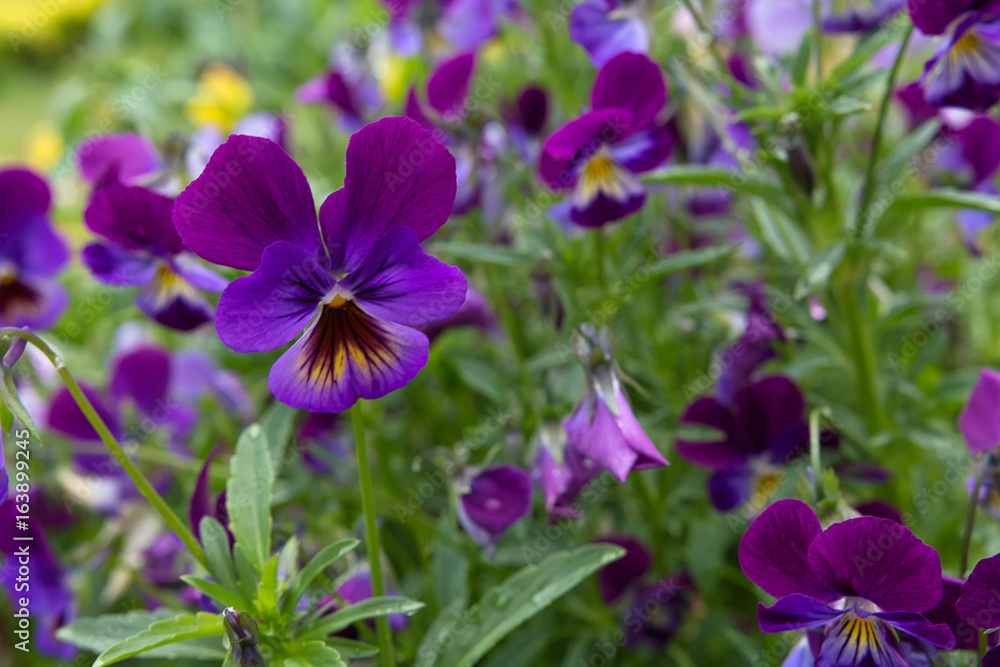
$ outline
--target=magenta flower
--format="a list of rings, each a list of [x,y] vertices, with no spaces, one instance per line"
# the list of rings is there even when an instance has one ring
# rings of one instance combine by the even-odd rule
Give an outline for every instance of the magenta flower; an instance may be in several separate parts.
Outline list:
[[[748,578],[778,600],[770,607],[759,604],[757,615],[761,630],[767,634],[823,627],[823,637],[816,664],[820,667],[899,667],[905,664],[894,646],[896,633],[913,636],[941,648],[951,649],[956,641],[947,623],[932,624],[922,614],[935,608],[942,599],[942,574],[938,552],[918,540],[907,528],[887,519],[861,517],[837,523],[823,531],[812,509],[800,500],[788,499],[776,502],[753,522],[739,545],[740,565]]]
[[[169,181],[167,165],[154,144],[141,135],[134,133],[118,133],[98,136],[81,142],[76,149],[76,155],[80,176],[97,190],[113,184],[134,185],[152,188],[167,194],[177,194],[175,190],[164,180]]]
[[[987,368],[983,368],[968,400],[960,415],[958,425],[972,454],[976,454],[982,451],[993,453],[1000,442],[1000,394],[1000,373]]]
[[[960,596],[955,604],[955,613],[959,622],[957,634],[964,647],[975,648],[977,641],[977,629],[994,630],[1000,627],[1000,613],[997,608],[997,592],[1000,588],[1000,554],[978,562],[967,580],[962,586]],[[983,667],[1000,667],[1000,647],[994,647],[986,653],[982,661]],[[995,646],[996,633],[991,633],[991,646]]]
[[[425,254],[419,244],[438,230],[450,215],[455,195],[454,158],[425,130],[407,118],[384,118],[353,135],[346,153],[346,185],[326,198],[317,217],[311,193],[302,171],[275,142],[236,134],[215,152],[205,171],[180,196],[173,212],[177,230],[187,246],[206,260],[254,273],[228,285],[217,307],[216,327],[223,342],[238,353],[262,352],[280,348],[305,332],[272,366],[267,383],[278,401],[316,412],[344,412],[360,398],[379,398],[409,383],[427,362],[429,339],[413,327],[448,316],[460,307],[466,296],[466,280],[460,271]]]
[[[616,55],[626,52],[649,53],[649,35],[645,24],[639,15],[637,6],[623,7],[623,3],[618,0],[588,0],[575,6],[570,16],[570,37],[587,51],[594,66],[599,68]]]
[[[322,74],[308,81],[296,90],[296,99],[302,104],[321,104],[335,111],[342,126],[347,132],[357,132],[382,104],[377,82],[358,58],[348,56],[342,58]]]
[[[91,231],[108,241],[87,244],[80,257],[97,281],[114,286],[138,286],[143,288],[135,299],[137,307],[151,319],[167,327],[187,332],[212,320],[212,307],[197,289],[218,293],[229,283],[226,279],[197,263],[177,234],[172,221],[173,200],[146,188],[115,183],[96,191],[84,213],[84,222]]]
[[[532,478],[542,491],[545,501],[546,510],[553,516],[577,518],[580,513],[572,507],[572,503],[584,488],[600,471],[596,464],[578,451],[566,447],[566,434],[561,424],[557,425],[545,424],[539,428],[537,448],[532,465]]]
[[[594,539],[595,543],[613,544],[625,548],[625,554],[622,558],[603,567],[598,573],[598,584],[602,599],[609,605],[613,604],[619,600],[639,582],[650,568],[652,561],[652,555],[641,541],[629,535],[609,535]]]
[[[767,306],[767,299],[762,284],[750,284],[743,287],[748,303],[745,328],[739,340],[725,351],[721,357],[722,371],[717,381],[716,395],[721,402],[728,405],[733,403],[736,393],[748,385],[761,365],[776,356],[774,341],[785,342],[785,336],[779,322]]]
[[[465,532],[482,547],[489,550],[493,549],[507,529],[530,513],[532,496],[532,482],[529,473],[510,465],[498,465],[482,469],[473,475],[468,482],[468,491],[459,497],[458,510],[458,519]]]
[[[193,133],[185,150],[184,159],[185,165],[192,178],[201,174],[215,150],[224,142],[227,136],[219,126],[212,124],[208,124],[200,127]],[[270,139],[288,151],[288,124],[286,118],[281,115],[261,111],[248,114],[237,122],[229,136],[238,134]]]
[[[596,227],[624,218],[640,209],[645,201],[645,187],[635,175],[657,168],[669,157],[672,141],[668,132],[655,121],[668,99],[661,69],[645,55],[627,52],[611,58],[598,72],[591,94],[591,111],[565,125],[549,137],[544,144],[539,166],[541,177],[552,190],[570,192],[570,219],[578,225]]]
[[[23,168],[0,169],[0,326],[30,327],[40,329],[48,328],[56,322],[66,307],[68,299],[65,289],[53,280],[68,261],[68,250],[63,240],[56,232],[50,220],[51,193],[46,182],[34,173]]]

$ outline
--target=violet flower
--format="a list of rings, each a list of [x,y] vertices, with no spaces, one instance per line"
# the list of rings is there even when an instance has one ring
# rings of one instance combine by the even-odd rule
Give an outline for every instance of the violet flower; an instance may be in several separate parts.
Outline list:
[[[349,56],[342,58],[323,73],[300,86],[296,92],[296,101],[305,104],[322,104],[335,111],[342,127],[349,133],[357,132],[381,105],[382,101],[377,82],[364,66],[360,58]]]
[[[339,585],[336,592],[349,606],[373,597],[371,574],[368,567],[364,567]],[[404,614],[390,614],[388,618],[390,628],[395,632],[403,631],[408,623],[408,617]],[[339,609],[332,596],[325,596],[321,601],[320,606],[329,605],[329,614]],[[357,638],[357,633],[353,627],[337,633],[338,637]],[[386,597],[397,595],[390,583],[386,582],[384,588]],[[364,622],[373,627],[375,623],[374,619],[368,619]]]
[[[625,549],[625,556],[601,568],[597,575],[599,589],[605,604],[611,605],[618,601],[638,583],[649,569],[652,563],[652,556],[643,543],[636,538],[626,535],[610,535],[595,539],[594,543],[604,543],[616,545]]]
[[[906,5],[906,0],[833,0],[825,10],[822,23],[824,32],[839,33],[854,33],[865,32],[875,29],[883,22],[903,10]]]
[[[351,450],[348,444],[344,442],[340,415],[331,413],[309,412],[299,428],[295,440],[304,464],[312,471],[319,474],[341,475],[345,472],[344,467],[336,464],[349,458]]]
[[[82,142],[76,148],[76,158],[81,177],[93,187],[94,191],[116,184],[145,187],[165,195],[175,195],[180,187],[175,168],[168,157],[164,157],[150,140],[136,133],[115,133],[93,137]]]
[[[460,496],[457,511],[459,523],[468,535],[483,548],[492,551],[508,528],[530,513],[532,496],[532,482],[529,473],[510,465],[498,465],[485,468],[472,475],[468,482],[468,491]]]
[[[317,219],[310,189],[302,171],[278,145],[268,140],[236,135],[217,150],[205,171],[180,196],[174,210],[175,225],[186,245],[206,260],[254,273],[228,285],[217,307],[216,327],[224,344],[241,353],[275,350],[305,332],[273,365],[267,382],[275,397],[286,404],[319,412],[344,412],[360,398],[377,399],[409,383],[427,362],[429,343],[426,336],[412,327],[449,316],[465,301],[466,280],[460,271],[425,254],[420,245],[449,218],[455,195],[454,160],[432,135],[408,118],[384,118],[354,134],[347,149],[346,185],[326,198]]]
[[[69,256],[66,244],[56,232],[49,217],[51,205],[51,192],[46,182],[33,172],[18,168],[0,169],[0,326],[29,327],[33,329],[44,329],[53,325],[65,310],[68,300],[67,291],[53,280],[66,264]]]
[[[504,18],[520,18],[521,11],[515,0],[380,0],[390,12],[389,35],[393,50],[404,56],[415,56],[424,46],[424,30],[435,32],[447,41],[456,51],[474,51],[484,43],[498,34],[501,22]]]
[[[668,99],[661,69],[645,55],[628,52],[611,58],[598,72],[591,94],[591,111],[563,126],[545,141],[539,167],[540,175],[550,189],[570,192],[570,219],[579,226],[596,227],[624,218],[640,209],[645,201],[645,187],[636,175],[656,168],[669,157],[672,141],[666,130],[655,121]]]
[[[685,612],[690,608],[694,584],[688,572],[682,571],[669,577],[639,589],[623,620],[624,629],[627,645],[633,646],[646,645],[661,654],[681,628]]]
[[[1000,100],[1000,4],[994,0],[909,0],[908,5],[913,24],[923,33],[929,35],[941,35],[948,33],[934,57],[926,65],[924,74],[920,81],[928,103],[936,107],[961,107],[976,111],[986,111]]]
[[[732,405],[737,392],[744,388],[751,382],[756,371],[766,362],[776,356],[774,341],[785,342],[785,335],[778,321],[767,305],[767,298],[762,286],[758,284],[748,284],[743,287],[748,302],[745,328],[739,340],[727,349],[721,356],[722,371],[717,379],[716,396],[723,404]]]
[[[965,439],[971,454],[975,455],[983,451],[993,453],[1000,442],[1000,373],[987,368],[983,368],[967,402],[960,415],[958,425]]]
[[[82,251],[81,259],[98,281],[113,286],[139,286],[143,288],[135,299],[137,307],[150,318],[164,326],[182,331],[194,329],[212,320],[212,307],[197,290],[219,292],[227,285],[226,279],[198,264],[187,250],[174,228],[172,220],[173,199],[142,187],[113,184],[96,191],[84,213],[84,222],[91,231],[108,241],[88,244]]]
[[[959,623],[957,635],[965,646],[975,647],[978,643],[978,634],[975,629],[994,630],[1000,627],[1000,615],[996,606],[997,592],[1000,588],[1000,554],[979,561],[962,587],[960,595],[955,605],[955,610]],[[1000,667],[1000,647],[996,647],[993,640],[993,648],[986,653],[982,661],[983,667]],[[991,633],[991,639],[996,640],[996,633]]]
[[[561,424],[546,424],[540,426],[537,435],[537,445],[532,467],[532,478],[542,491],[545,501],[546,509],[552,517],[576,518],[580,515],[571,505],[584,488],[600,471],[596,464],[578,451],[566,447],[566,433]]]
[[[223,143],[229,135],[245,135],[268,139],[280,145],[283,149],[288,150],[288,124],[286,118],[279,114],[260,111],[244,115],[233,127],[232,132],[228,135],[217,125],[211,123],[201,126],[193,133],[186,148],[184,157],[187,170],[192,178],[199,176],[206,167],[211,156]]]
[[[511,141],[521,159],[532,164],[537,160],[541,145],[541,137],[548,119],[549,107],[549,97],[546,89],[536,86],[528,86],[521,91],[516,100],[501,107],[501,115]]]
[[[616,0],[588,0],[575,6],[570,16],[570,37],[587,51],[594,66],[600,68],[613,57],[625,52],[649,53],[649,35],[645,23],[637,13],[638,6]]]
[[[778,600],[770,607],[759,603],[757,615],[761,630],[767,634],[822,627],[824,635],[816,664],[826,667],[897,667],[904,664],[894,645],[896,633],[917,637],[937,647],[949,649],[956,643],[952,631],[945,623],[933,624],[921,614],[934,608],[942,600],[942,579],[940,559],[936,551],[916,538],[906,527],[885,519],[861,517],[835,524],[823,531],[812,509],[801,501],[786,498],[770,506],[752,524],[740,542],[739,563],[748,578]]]
[[[690,405],[680,419],[680,423],[707,426],[722,432],[722,439],[704,442],[677,439],[677,449],[679,454],[693,463],[714,471],[708,482],[708,492],[713,505],[720,512],[729,511],[754,498],[755,509],[760,509],[775,489],[782,475],[780,469],[808,444],[808,425],[805,419],[805,403],[801,392],[791,379],[781,376],[770,376],[750,385],[737,392],[730,406],[714,398],[701,398]]]

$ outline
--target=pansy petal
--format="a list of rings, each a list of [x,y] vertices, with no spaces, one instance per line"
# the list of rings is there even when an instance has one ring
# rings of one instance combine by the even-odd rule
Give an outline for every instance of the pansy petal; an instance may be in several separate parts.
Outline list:
[[[981,667],[1000,667],[1000,646],[989,650],[983,657],[981,664]]]
[[[615,17],[613,13],[617,3],[600,0],[589,0],[575,6],[570,16],[570,35],[573,41],[581,45],[590,56],[592,64],[596,67],[601,67],[614,56],[624,52],[648,53],[649,37],[644,21],[637,16]]]
[[[776,603],[769,607],[758,603],[757,616],[759,625],[762,632],[769,633],[779,633],[823,626],[845,613],[841,610],[835,609],[809,596],[798,594],[794,594],[780,598]]]
[[[625,549],[625,554],[622,558],[603,567],[598,573],[598,583],[602,598],[606,604],[613,604],[623,597],[634,585],[638,583],[649,569],[652,563],[652,557],[649,551],[642,542],[635,538],[627,535],[603,536],[594,540],[597,543],[604,543],[616,545]]]
[[[377,241],[364,265],[355,273],[349,275],[344,282],[361,308],[375,318],[413,326],[441,319],[454,313],[465,300],[467,288],[465,277],[457,267],[449,266],[424,253],[414,231],[406,227],[395,227]]]
[[[190,331],[204,324],[212,319],[212,308],[205,298],[186,280],[166,264],[161,264],[151,280],[136,298],[136,306],[150,318],[164,326],[180,331]]]
[[[84,179],[91,183],[97,183],[110,171],[114,171],[119,182],[130,183],[138,177],[158,170],[161,166],[161,160],[155,146],[143,136],[133,133],[120,133],[94,137],[81,142],[76,151],[80,172]]]
[[[451,0],[446,6],[437,26],[439,34],[447,40],[455,49],[473,51],[497,34],[499,27],[499,20],[496,0]]]
[[[997,609],[997,591],[1000,591],[1000,554],[979,561],[963,586],[961,595],[956,604],[956,612],[959,618],[970,626],[978,628],[991,629],[1000,627],[1000,613]]]
[[[392,227],[401,225],[413,228],[421,242],[431,236],[448,219],[453,207],[456,189],[455,160],[443,145],[429,132],[410,118],[388,117],[367,125],[351,137],[346,156],[346,181],[343,189],[333,193],[321,207],[320,217],[323,234],[335,270],[358,268],[376,240]]]
[[[955,647],[955,637],[947,624],[935,624],[926,619],[923,615],[911,612],[883,612],[872,615],[888,624],[910,635],[930,643],[938,648],[949,649]]]
[[[704,397],[697,400],[688,407],[680,419],[680,424],[687,424],[707,426],[721,431],[721,439],[714,441],[695,441],[678,438],[676,442],[678,453],[690,462],[700,466],[712,469],[723,469],[744,465],[749,453],[739,446],[740,442],[734,437],[735,419],[730,409],[715,398]]]
[[[650,124],[667,102],[666,87],[660,67],[644,54],[628,52],[617,55],[607,62],[598,73],[591,94],[591,107],[595,110],[610,108],[626,108],[633,116],[628,131],[636,131],[644,128]]]
[[[51,276],[58,272],[68,260],[69,252],[65,243],[52,226],[48,218],[51,201],[51,192],[45,180],[33,172],[26,169],[15,168],[0,170],[0,199],[4,204],[0,209],[0,262],[9,261],[22,271],[38,276]]]
[[[427,81],[427,97],[429,105],[443,117],[447,119],[462,114],[472,81],[475,65],[475,53],[470,52],[455,56],[443,62],[436,68]]]
[[[609,151],[614,160],[633,173],[641,173],[658,167],[669,158],[672,149],[673,139],[665,127],[656,126],[637,132],[610,146]]]
[[[175,272],[196,288],[216,293],[221,292],[229,284],[229,280],[201,264],[190,253],[183,253],[172,258],[171,263]]]
[[[776,501],[753,521],[741,541],[739,549],[739,561],[745,575],[769,594],[776,597],[797,594],[807,595],[823,602],[828,602],[843,596],[840,592],[814,577],[807,559],[810,545],[821,532],[820,524],[813,510],[803,502],[792,499]]]
[[[324,269],[316,255],[294,244],[278,241],[264,251],[259,267],[252,275],[236,279],[224,291],[217,306],[216,325],[220,338],[229,348],[242,353],[268,351],[285,345],[306,328],[324,297],[334,287],[334,281]]]
[[[54,392],[49,403],[46,424],[51,429],[67,437],[82,441],[99,441],[99,437],[69,391],[66,387],[61,387]],[[80,383],[81,390],[92,405],[101,419],[117,439],[121,439],[122,431],[117,411],[97,389],[84,383]]]
[[[408,92],[404,105],[404,115],[410,118],[426,129],[432,131],[436,131],[436,126],[430,121],[425,112],[415,89],[411,87]]]
[[[160,253],[175,254],[184,250],[184,246],[174,227],[172,216],[174,203],[172,199],[143,187],[116,184],[106,187],[95,193],[84,213],[84,222],[91,231],[131,250],[148,250]]]
[[[276,399],[288,405],[313,411],[342,412],[350,408],[359,398],[376,399],[408,384],[425,365],[428,357],[429,343],[425,335],[406,326],[378,320],[367,315],[351,301],[338,306],[324,306],[314,324],[273,366],[269,375],[269,386]]]
[[[942,597],[941,568],[940,559],[935,549],[922,543],[908,528],[890,520],[865,516],[834,524],[813,540],[808,551],[808,565],[816,577],[845,596],[858,596],[871,602],[884,611],[899,611],[924,612],[936,606]]]
[[[888,642],[883,629],[878,622],[873,619],[859,617],[854,614],[844,614],[836,624],[827,630],[820,653],[816,661],[817,667],[858,667],[862,665],[866,667],[908,667],[908,665]]]
[[[993,452],[1000,443],[1000,412],[997,408],[1000,404],[1000,373],[988,368],[983,368],[967,402],[960,415],[958,425],[972,454],[984,451]]]
[[[33,329],[46,329],[56,323],[62,315],[69,301],[69,294],[64,286],[47,279],[32,279],[22,277],[4,285],[0,294],[0,326],[25,327]]]
[[[908,0],[908,7],[911,18],[915,27],[926,35],[939,35],[944,33],[952,22],[962,14],[980,2],[982,0]]]
[[[148,415],[166,406],[171,378],[171,364],[170,355],[167,350],[153,345],[143,345],[119,357],[114,364],[110,386],[111,393],[118,400],[131,399],[141,411]]]
[[[709,497],[716,510],[720,512],[727,512],[736,508],[752,496],[753,492],[753,474],[749,468],[743,467],[738,467],[719,471],[710,476],[707,482]]]
[[[471,535],[483,530],[489,537],[489,541],[494,542],[512,525],[530,513],[532,496],[532,484],[530,473],[510,465],[499,465],[485,468],[470,480],[468,492],[459,498],[464,519],[463,526],[471,522]]]
[[[933,624],[946,624],[952,631],[956,641],[955,648],[962,650],[975,650],[978,646],[979,634],[977,628],[960,619],[957,610],[957,603],[961,595],[965,581],[960,579],[948,576],[942,576],[943,591],[942,599],[935,608],[923,613],[924,618]]]
[[[208,261],[243,270],[253,270],[259,265],[264,249],[276,241],[285,241],[313,251],[321,246],[314,205],[310,188],[300,168],[278,144],[267,139],[234,134],[216,150],[202,174],[181,193],[174,208],[174,223],[181,238],[190,250]]]
[[[623,108],[608,108],[587,113],[565,125],[548,137],[543,146],[539,168],[541,177],[550,188],[555,190],[571,188],[576,182],[576,167],[581,157],[588,157],[607,144],[620,139],[632,122],[632,113]]]
[[[147,284],[154,276],[158,267],[158,261],[149,255],[136,253],[125,249],[116,244],[104,243],[90,243],[81,250],[81,261],[90,271],[94,278],[103,283],[118,286],[134,286]]]

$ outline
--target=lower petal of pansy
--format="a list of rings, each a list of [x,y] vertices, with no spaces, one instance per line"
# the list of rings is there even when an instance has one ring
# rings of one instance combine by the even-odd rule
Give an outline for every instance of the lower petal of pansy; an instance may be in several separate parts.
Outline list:
[[[816,667],[909,667],[889,644],[884,633],[884,629],[874,617],[862,618],[853,613],[846,613],[833,625],[828,628],[816,663]]]
[[[754,481],[754,476],[749,468],[740,467],[716,472],[708,480],[707,485],[710,498],[713,505],[718,512],[727,512],[734,509],[750,498],[753,493]]]
[[[157,259],[147,254],[134,252],[115,244],[107,243],[90,243],[81,251],[81,259],[95,279],[105,284],[117,286],[135,286],[148,284],[154,277],[158,264]]]
[[[642,208],[645,197],[645,189],[642,183],[629,171],[617,163],[608,151],[602,150],[586,160],[580,168],[577,182],[572,195],[572,221],[580,225],[590,227],[599,227],[609,222],[621,219]]]
[[[372,399],[386,395],[410,382],[427,362],[429,343],[425,335],[411,328],[377,319],[367,314],[353,302],[335,298],[333,302],[323,307],[317,320],[303,336],[274,364],[269,375],[269,387],[276,398],[287,405],[312,411],[341,412],[351,407],[359,398]]]
[[[139,294],[136,299],[136,305],[142,312],[155,321],[167,327],[181,331],[191,331],[212,319],[212,308],[202,295],[198,293],[192,285],[165,264],[161,264],[150,282]]]
[[[918,638],[940,648],[949,649],[955,647],[955,637],[948,625],[943,623],[935,624],[926,619],[923,615],[910,612],[879,612],[871,615],[882,621],[908,634]]]
[[[344,286],[349,289],[358,305],[372,317],[413,326],[442,319],[454,313],[464,302],[467,290],[466,280],[460,269],[443,263],[422,251],[416,232],[407,227],[399,226],[392,229],[376,242],[363,266],[344,280]]]

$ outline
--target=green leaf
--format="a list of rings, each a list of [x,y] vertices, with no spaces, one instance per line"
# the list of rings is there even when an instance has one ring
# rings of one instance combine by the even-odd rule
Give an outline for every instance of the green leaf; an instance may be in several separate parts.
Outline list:
[[[465,605],[461,599],[456,598],[443,608],[439,614],[430,625],[416,653],[414,667],[435,667],[438,658],[448,644],[454,640],[453,634],[456,627],[462,627],[460,623]]]
[[[218,584],[231,591],[236,591],[238,587],[235,567],[231,556],[229,538],[225,528],[214,517],[204,516],[199,525],[199,534],[209,567],[209,571]],[[235,606],[246,606],[245,601],[244,604]]]
[[[301,636],[302,640],[315,639],[320,639],[346,628],[358,621],[394,614],[410,614],[422,608],[424,603],[401,597],[372,597],[341,609],[329,615],[316,619]]]
[[[799,300],[811,294],[828,283],[832,274],[843,260],[847,250],[847,244],[843,242],[837,242],[808,264],[807,268],[800,277],[795,286],[792,297]]]
[[[260,582],[260,576],[251,563],[245,549],[238,543],[234,546],[233,553],[233,557],[239,577],[239,586],[241,594],[248,600],[252,600],[255,598],[257,589]]]
[[[533,257],[526,253],[503,246],[478,243],[451,242],[447,243],[434,244],[432,251],[437,256],[445,256],[477,263],[482,263],[500,266],[528,266],[534,261]]]
[[[94,662],[93,667],[101,667],[112,664],[158,647],[190,639],[205,637],[223,637],[224,631],[221,616],[202,612],[195,615],[179,615],[173,618],[154,622],[148,628],[113,645],[102,652]]]
[[[487,652],[512,631],[538,613],[603,566],[622,557],[625,553],[620,547],[603,544],[590,544],[571,551],[552,554],[537,565],[528,566],[513,575],[502,584],[486,591],[479,603],[474,605],[463,615],[464,629],[441,654],[441,642],[428,642],[429,634],[418,650],[418,656],[426,653],[432,655],[430,664],[442,667],[470,667],[478,662]]]
[[[339,653],[322,641],[307,641],[295,647],[292,652],[288,653],[283,665],[287,667],[346,667],[346,663],[342,661]]]
[[[468,603],[468,584],[469,563],[462,551],[455,546],[461,542],[450,513],[444,513],[438,522],[437,534],[438,538],[433,548],[431,583],[438,605],[443,608],[456,599],[460,600],[462,608]]]
[[[835,67],[827,80],[827,85],[836,86],[854,72],[870,62],[873,56],[889,44],[898,40],[902,35],[904,27],[903,22],[897,22],[875,32],[856,47],[854,53]]]
[[[873,108],[871,103],[862,100],[847,96],[840,96],[832,101],[829,107],[832,114],[838,117],[844,117],[867,112]]]
[[[230,476],[227,482],[227,498],[226,503],[230,526],[238,544],[243,546],[250,561],[258,572],[262,572],[270,556],[271,517],[270,513],[272,478],[271,462],[266,435],[259,425],[254,424],[244,430],[237,441],[235,453],[230,462]]]
[[[0,380],[0,400],[9,412],[31,435],[35,444],[42,445],[42,439],[38,430],[26,409],[23,405],[17,392],[12,372],[8,367],[0,366],[2,373]],[[13,423],[10,419],[10,425],[5,427],[3,431],[8,431]]]
[[[728,258],[738,250],[739,246],[735,244],[727,244],[695,250],[682,251],[662,257],[649,266],[650,277],[659,277],[707,265]]]
[[[261,415],[260,424],[266,436],[271,460],[274,464],[272,468],[272,482],[282,467],[285,459],[285,450],[291,438],[295,422],[296,410],[275,400]]]
[[[948,188],[943,188],[927,191],[902,194],[898,196],[890,208],[890,212],[894,214],[909,213],[934,208],[964,208],[981,210],[1000,215],[1000,197],[978,193]]]
[[[286,541],[279,554],[277,564],[277,594],[280,596],[287,588],[289,584],[297,574],[298,570],[299,542],[296,536],[293,535]]]
[[[290,614],[312,583],[325,569],[348,553],[356,548],[359,544],[358,540],[349,538],[338,541],[325,547],[313,557],[292,581],[282,599],[281,610],[283,614]]]
[[[87,618],[79,618],[67,625],[60,627],[56,632],[56,637],[60,640],[74,645],[84,650],[97,654],[101,653],[120,641],[144,631],[152,623],[174,618],[177,612],[167,609],[161,609],[153,612],[142,610],[120,614],[111,614]],[[142,657],[152,658],[210,660],[217,662],[225,657],[226,653],[218,640],[210,639],[192,640],[168,645],[143,653]]]
[[[269,617],[276,611],[277,607],[278,592],[277,590],[278,584],[277,580],[278,556],[274,555],[266,564],[261,576],[261,581],[258,589],[256,602],[257,608],[263,616]]]
[[[211,598],[220,602],[225,606],[232,606],[238,608],[242,608],[248,606],[245,600],[237,593],[213,581],[193,575],[180,575],[182,580]]]
[[[933,119],[924,123],[914,130],[910,132],[894,146],[893,150],[885,157],[882,166],[877,175],[877,183],[884,185],[897,177],[899,173],[914,156],[931,142],[941,129],[941,120]]]
[[[349,660],[361,659],[374,656],[379,653],[379,649],[375,646],[359,641],[336,637],[332,637],[325,640],[326,644],[336,650],[342,658]]]
[[[0,401],[0,429],[5,433],[9,432],[13,424],[13,414],[7,407],[5,402]]]
[[[791,73],[792,82],[795,86],[800,87],[805,83],[813,50],[813,42],[811,33],[806,33],[801,43],[792,66]]]
[[[809,248],[799,229],[795,227],[787,217],[780,212],[773,211],[764,202],[754,201],[751,205],[754,219],[760,231],[761,238],[766,245],[782,259],[786,262],[792,264],[803,264],[809,256]]]
[[[675,166],[662,170],[655,171],[644,176],[643,180],[648,183],[662,183],[722,188],[734,192],[758,197],[781,203],[784,207],[787,202],[784,191],[772,181],[750,177],[738,171],[716,167],[694,166]]]

